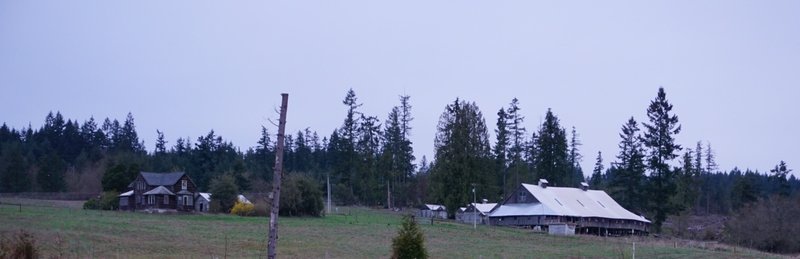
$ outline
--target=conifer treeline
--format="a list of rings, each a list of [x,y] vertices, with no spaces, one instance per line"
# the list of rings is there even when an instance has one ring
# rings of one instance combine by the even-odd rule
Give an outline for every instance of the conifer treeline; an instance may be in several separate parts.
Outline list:
[[[783,162],[767,173],[736,169],[726,172],[717,170],[711,145],[698,142],[694,150],[678,145],[676,139],[681,127],[662,87],[646,111],[646,121],[640,123],[632,116],[622,124],[618,152],[606,168],[599,153],[590,177],[585,179],[580,163],[582,158],[578,132],[573,126],[569,134],[553,110],[547,109],[542,124],[528,131],[519,98],[512,99],[508,106],[499,109],[492,140],[489,136],[489,129],[477,104],[458,99],[447,105],[439,120],[435,141],[435,159],[429,163],[424,156],[417,164],[410,139],[413,119],[410,96],[400,96],[398,104],[390,110],[383,121],[376,116],[363,113],[355,92],[351,88],[344,97],[345,115],[341,126],[325,137],[308,128],[287,136],[285,162],[286,172],[308,174],[324,188],[326,179],[330,179],[334,201],[340,204],[357,204],[389,207],[414,205],[427,202],[444,204],[451,212],[472,200],[471,193],[474,187],[477,197],[497,201],[509,195],[522,183],[533,183],[542,178],[557,186],[576,187],[582,181],[590,182],[593,188],[605,190],[627,208],[661,222],[666,215],[690,211],[696,213],[729,213],[747,203],[774,194],[790,195],[800,188],[800,184]],[[131,114],[122,122],[106,119],[99,125],[93,117],[81,123],[76,120],[67,120],[59,113],[49,113],[40,129],[29,127],[18,130],[4,125],[0,128],[0,192],[45,192],[78,191],[75,186],[98,186],[87,191],[113,190],[122,191],[138,171],[186,171],[202,189],[206,189],[213,178],[226,174],[232,175],[242,190],[267,191],[272,172],[275,143],[269,130],[263,126],[256,146],[243,151],[212,131],[198,138],[180,137],[171,145],[162,131],[158,129],[154,152],[147,152],[140,140]]]

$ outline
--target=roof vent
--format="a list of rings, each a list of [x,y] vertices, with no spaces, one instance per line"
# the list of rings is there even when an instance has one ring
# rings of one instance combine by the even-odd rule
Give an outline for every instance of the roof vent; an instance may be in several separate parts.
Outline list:
[[[548,181],[545,179],[539,179],[539,181],[538,185],[542,188],[546,188],[548,184]]]
[[[583,191],[587,191],[589,186],[588,183],[584,182],[581,182],[581,188]]]

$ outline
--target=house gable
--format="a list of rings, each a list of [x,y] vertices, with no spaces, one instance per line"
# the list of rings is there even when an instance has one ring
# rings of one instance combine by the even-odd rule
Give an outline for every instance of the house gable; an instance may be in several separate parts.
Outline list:
[[[539,202],[533,194],[526,188],[521,184],[517,189],[506,197],[504,201],[499,204],[506,204],[527,203],[537,203]]]

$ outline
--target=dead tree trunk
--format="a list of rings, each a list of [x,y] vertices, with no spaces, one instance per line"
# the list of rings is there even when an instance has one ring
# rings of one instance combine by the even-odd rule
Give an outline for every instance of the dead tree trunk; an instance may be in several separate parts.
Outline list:
[[[280,109],[279,129],[277,137],[277,143],[275,159],[274,176],[273,184],[272,201],[270,216],[269,227],[268,254],[268,258],[272,259],[276,258],[276,244],[278,237],[277,225],[279,212],[281,186],[283,165],[283,153],[285,142],[285,135],[286,115],[288,107],[288,94],[284,93],[282,95],[282,101]]]

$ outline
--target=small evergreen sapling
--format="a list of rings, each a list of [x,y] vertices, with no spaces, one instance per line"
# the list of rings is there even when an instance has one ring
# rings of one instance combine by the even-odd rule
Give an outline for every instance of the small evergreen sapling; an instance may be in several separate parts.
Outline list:
[[[422,232],[415,220],[413,215],[407,215],[403,217],[402,224],[397,236],[393,239],[392,248],[392,258],[397,259],[421,259],[428,258],[427,252],[424,245],[424,237]]]

